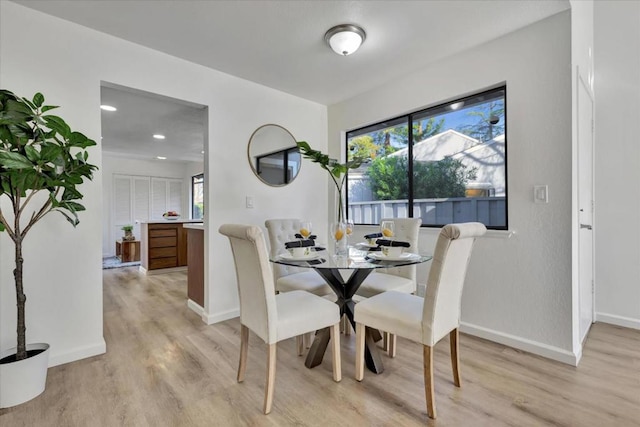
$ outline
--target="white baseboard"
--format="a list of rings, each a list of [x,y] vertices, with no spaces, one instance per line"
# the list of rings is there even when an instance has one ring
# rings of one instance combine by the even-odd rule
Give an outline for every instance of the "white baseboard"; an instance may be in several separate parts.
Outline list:
[[[460,331],[465,333],[505,345],[544,357],[574,366],[577,366],[581,356],[581,350],[578,355],[571,352],[571,351],[520,337],[504,333],[463,322],[460,323]]]
[[[64,353],[54,353],[55,349],[52,345],[52,353],[49,360],[49,367],[57,366],[63,364],[73,362],[82,359],[106,353],[106,344],[103,338],[98,343],[73,349]]]
[[[596,312],[596,321],[615,325],[640,330],[640,319],[638,319],[609,314]]]
[[[187,307],[193,311],[197,314],[202,317],[203,316],[205,312],[203,307],[202,307],[198,304],[190,299],[188,299],[187,302]]]
[[[188,271],[188,266],[172,267],[157,269],[153,270],[149,270],[145,268],[140,265],[139,270],[142,273],[146,275],[153,275],[164,274],[172,272],[183,271]]]
[[[205,323],[209,325],[231,319],[240,316],[239,308],[237,309],[229,310],[227,311],[209,314],[205,313],[203,309],[203,315],[201,315],[202,319]]]

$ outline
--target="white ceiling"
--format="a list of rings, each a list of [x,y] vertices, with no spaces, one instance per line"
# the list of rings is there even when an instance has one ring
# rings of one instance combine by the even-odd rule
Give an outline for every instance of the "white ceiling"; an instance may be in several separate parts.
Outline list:
[[[443,58],[486,42],[569,8],[569,0],[527,0],[357,1],[285,1],[258,0],[254,1],[130,0],[13,0],[20,4],[133,42],[322,104],[330,105],[367,91],[388,81],[415,71]],[[344,23],[358,24],[365,29],[368,37],[358,52],[345,57],[335,54],[324,42],[324,33],[333,26]]]
[[[115,112],[101,111],[102,133],[102,145],[103,151],[128,157],[151,160],[161,156],[171,161],[187,162],[192,161],[203,161],[204,138],[207,119],[206,107],[154,94],[111,85],[101,87],[101,103],[118,108]],[[165,135],[165,140],[154,139],[153,134]]]

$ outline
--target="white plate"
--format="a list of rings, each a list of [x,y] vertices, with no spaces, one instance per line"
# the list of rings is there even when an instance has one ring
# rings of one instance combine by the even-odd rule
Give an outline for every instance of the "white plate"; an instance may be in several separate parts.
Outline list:
[[[280,258],[284,260],[296,261],[300,261],[311,260],[319,258],[320,256],[317,252],[313,252],[308,255],[300,256],[296,257],[292,255],[289,253],[283,253],[279,255]]]
[[[396,257],[389,256],[385,256],[382,252],[372,252],[367,254],[368,257],[377,260],[398,261],[402,261],[415,260],[420,259],[420,255],[413,253],[403,253]]]
[[[379,245],[375,244],[370,244],[366,242],[355,243],[355,247],[358,248],[368,249],[375,248]]]

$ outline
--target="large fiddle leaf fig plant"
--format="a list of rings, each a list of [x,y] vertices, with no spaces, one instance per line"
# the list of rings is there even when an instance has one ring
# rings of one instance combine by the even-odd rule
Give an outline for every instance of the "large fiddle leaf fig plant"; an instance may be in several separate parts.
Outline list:
[[[0,231],[6,232],[15,245],[15,264],[14,274],[17,308],[17,350],[15,361],[27,358],[26,343],[25,309],[26,297],[23,284],[23,243],[26,236],[42,218],[51,212],[58,211],[75,227],[78,223],[78,212],[85,210],[84,206],[78,202],[83,196],[77,188],[85,178],[92,179],[96,166],[88,163],[87,148],[97,143],[79,132],[73,131],[62,118],[48,113],[58,107],[44,105],[44,96],[37,92],[31,100],[17,96],[8,90],[0,89],[0,182],[1,186],[0,205]]]

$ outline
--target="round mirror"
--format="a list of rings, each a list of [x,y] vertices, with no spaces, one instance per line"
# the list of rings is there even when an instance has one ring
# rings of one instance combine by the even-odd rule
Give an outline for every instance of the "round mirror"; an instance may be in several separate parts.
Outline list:
[[[248,159],[252,169],[256,176],[265,183],[272,186],[284,186],[294,180],[298,173],[301,165],[301,156],[294,137],[290,132],[281,126],[273,124],[266,124],[256,129],[251,136],[248,145]]]

